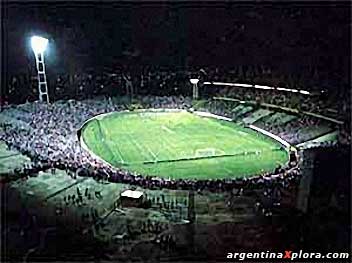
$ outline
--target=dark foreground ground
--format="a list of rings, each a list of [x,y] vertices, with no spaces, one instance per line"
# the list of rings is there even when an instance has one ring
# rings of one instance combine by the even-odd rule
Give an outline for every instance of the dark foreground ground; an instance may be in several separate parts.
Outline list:
[[[240,196],[232,197],[228,194],[196,193],[194,198],[195,224],[189,224],[189,193],[184,191],[152,190],[140,189],[146,192],[151,205],[149,209],[116,207],[116,201],[122,189],[131,189],[130,185],[100,182],[84,177],[72,178],[64,171],[43,171],[30,177],[9,180],[8,175],[9,171],[30,160],[20,154],[6,150],[6,146],[2,145],[1,172],[1,213],[2,261],[24,262],[31,261],[102,261],[129,262],[210,261],[215,262],[226,261],[227,252],[253,252],[265,251],[304,250],[319,252],[343,252],[350,251],[350,208],[349,179],[345,172],[349,169],[347,157],[331,152],[319,154],[314,153],[314,160],[303,163],[302,169],[305,174],[320,174],[313,177],[308,212],[303,214],[296,209],[298,187],[294,187],[283,194],[280,208],[274,208],[272,216],[265,216],[255,208],[256,199],[264,197],[261,192],[246,191]],[[81,193],[83,201],[79,203],[68,200],[68,196],[77,196]],[[332,155],[336,165],[331,169]]]

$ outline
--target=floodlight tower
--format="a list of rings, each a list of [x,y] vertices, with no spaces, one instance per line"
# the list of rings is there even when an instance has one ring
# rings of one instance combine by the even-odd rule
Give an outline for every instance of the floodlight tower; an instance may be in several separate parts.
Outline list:
[[[39,98],[40,101],[46,100],[47,103],[49,103],[49,99],[48,92],[46,77],[45,71],[44,56],[44,52],[46,48],[48,43],[48,39],[41,37],[37,36],[33,36],[31,39],[31,46],[33,51],[35,55],[38,78],[38,82]]]
[[[193,84],[193,99],[198,99],[198,94],[199,96],[198,89],[198,85],[197,85],[199,81],[199,79],[190,79],[191,84]]]

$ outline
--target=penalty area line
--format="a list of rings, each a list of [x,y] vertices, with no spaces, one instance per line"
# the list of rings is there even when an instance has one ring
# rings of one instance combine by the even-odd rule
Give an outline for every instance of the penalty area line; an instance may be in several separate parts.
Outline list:
[[[175,132],[163,125],[162,124],[161,128],[169,133],[174,134],[175,134]]]
[[[132,136],[128,136],[130,137],[130,139],[135,146],[142,152],[146,151],[145,150],[145,148],[154,159],[155,161],[157,160],[157,156],[145,145],[142,145],[136,142],[134,138]]]

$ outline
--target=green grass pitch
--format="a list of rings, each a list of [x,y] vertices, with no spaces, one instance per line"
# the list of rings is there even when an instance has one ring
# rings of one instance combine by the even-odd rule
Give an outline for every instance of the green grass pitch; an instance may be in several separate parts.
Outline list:
[[[90,151],[112,165],[142,174],[177,179],[213,179],[247,177],[275,169],[279,165],[285,164],[288,160],[288,153],[278,142],[249,128],[244,128],[232,122],[208,117],[203,117],[184,111],[175,112],[163,111],[139,111],[137,112],[124,112],[108,114],[91,120],[83,127],[82,134],[84,142]]]

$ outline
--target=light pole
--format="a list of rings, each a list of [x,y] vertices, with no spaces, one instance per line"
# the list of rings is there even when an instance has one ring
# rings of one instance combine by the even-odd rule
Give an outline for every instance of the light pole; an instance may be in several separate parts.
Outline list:
[[[45,100],[48,104],[49,102],[48,90],[45,71],[44,57],[44,53],[48,43],[48,39],[41,37],[37,36],[33,36],[32,38],[31,36],[31,46],[33,51],[35,55],[37,72],[38,76],[38,82],[39,98],[40,102]]]
[[[198,85],[197,85],[199,81],[199,79],[190,79],[191,84],[193,84],[193,99],[198,99],[199,94],[198,91]]]

